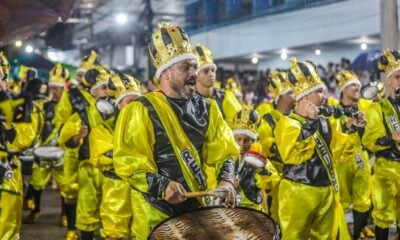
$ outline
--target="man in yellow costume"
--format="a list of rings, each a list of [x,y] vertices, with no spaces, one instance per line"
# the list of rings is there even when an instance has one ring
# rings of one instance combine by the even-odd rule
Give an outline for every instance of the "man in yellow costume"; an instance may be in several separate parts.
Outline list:
[[[233,183],[234,173],[234,161],[239,153],[239,149],[233,138],[232,131],[223,119],[215,101],[194,94],[197,75],[196,71],[197,63],[196,56],[192,53],[192,49],[187,35],[182,28],[164,23],[160,25],[152,35],[148,47],[150,56],[157,69],[156,75],[160,82],[160,91],[147,94],[130,104],[122,110],[118,118],[114,135],[114,155],[113,162],[117,175],[130,183],[132,188],[132,204],[134,220],[134,232],[138,240],[147,239],[150,232],[156,225],[165,219],[189,212],[203,206],[207,206],[210,202],[210,198],[186,198],[184,193],[216,188],[227,193],[224,200],[228,203],[234,204],[235,198],[235,192]],[[205,175],[206,169],[213,169],[214,173]]]
[[[92,51],[88,55],[83,58],[77,73],[78,86],[72,85],[69,90],[64,91],[58,104],[55,109],[55,116],[53,120],[54,128],[52,135],[56,135],[68,119],[75,113],[80,112],[84,113],[87,107],[95,104],[95,100],[91,94],[89,93],[91,85],[84,77],[86,72],[100,63],[99,59],[96,52]],[[65,199],[65,204],[68,227],[68,230],[66,236],[66,240],[73,240],[78,239],[75,223],[76,221],[76,209],[78,194],[78,165],[79,167],[78,153],[77,149],[64,148],[64,153],[63,176],[62,183],[60,187],[62,197]],[[85,126],[81,131],[85,132]],[[86,146],[88,143],[84,142]]]
[[[111,74],[103,67],[98,65],[93,68],[88,70],[81,81],[88,84],[91,97],[85,104],[80,103],[76,107],[73,102],[79,100],[75,98],[71,98],[72,106],[76,108],[75,112],[71,115],[63,127],[60,134],[60,146],[68,151],[76,151],[79,163],[78,174],[78,179],[79,187],[76,211],[76,226],[80,231],[82,240],[92,240],[94,232],[98,227],[100,222],[99,208],[101,193],[102,175],[99,169],[95,167],[89,162],[90,156],[90,144],[88,136],[91,129],[103,121],[103,117],[96,107],[96,101],[107,96],[107,84]]]
[[[364,146],[375,154],[376,158],[374,166],[373,191],[374,200],[373,204],[372,217],[376,226],[375,231],[376,239],[381,240],[388,240],[389,228],[397,219],[397,227],[399,228],[400,213],[399,196],[400,186],[399,188],[400,176],[400,148],[399,144],[400,140],[399,114],[400,98],[399,92],[400,82],[400,52],[397,50],[385,50],[382,55],[378,60],[378,69],[386,75],[386,79],[389,90],[389,96],[371,105],[367,114],[366,113],[367,125],[362,140]]]
[[[49,87],[51,100],[43,104],[43,110],[45,114],[45,122],[41,137],[41,146],[58,146],[58,132],[55,136],[51,134],[53,131],[54,126],[52,122],[55,112],[55,108],[59,101],[64,90],[65,83],[69,78],[69,73],[67,69],[61,66],[61,64],[56,64],[54,68],[49,73]],[[32,176],[29,187],[33,194],[34,204],[34,208],[25,221],[27,223],[33,223],[37,221],[40,215],[41,195],[43,190],[51,179],[53,169],[54,169],[54,176],[58,186],[63,186],[61,182],[62,178],[62,166],[58,166],[54,168],[50,168],[44,166],[40,166],[40,164],[35,164],[33,168]],[[60,226],[67,227],[67,220],[65,214],[65,203],[63,197],[61,197],[61,201],[62,211],[60,219]]]
[[[20,156],[26,149],[31,148],[39,137],[43,126],[44,117],[36,101],[47,97],[47,85],[40,79],[33,79],[27,83],[27,89],[21,93],[18,100],[12,100],[9,94],[3,90],[1,93],[1,99],[0,107],[6,117],[5,125],[1,124],[2,128],[1,130],[4,137],[2,141],[2,165],[8,162],[8,169],[5,174],[0,174],[1,183],[0,192],[0,239],[19,239],[19,230],[21,225],[23,194],[23,187]],[[23,103],[24,103],[13,110],[11,109],[18,104]]]
[[[350,239],[342,208],[339,201],[339,188],[334,166],[335,162],[346,162],[354,159],[356,150],[353,144],[357,141],[357,136],[345,135],[338,131],[338,121],[329,121],[325,117],[318,117],[318,108],[325,100],[323,85],[313,64],[309,62],[298,62],[292,57],[288,77],[289,83],[294,93],[297,103],[294,113],[287,116],[282,116],[278,122],[275,131],[276,143],[284,164],[283,174],[279,189],[279,218],[283,239]],[[347,127],[353,127],[350,120]]]
[[[274,131],[277,123],[283,115],[289,115],[293,109],[296,102],[294,96],[293,92],[289,85],[286,72],[276,70],[270,73],[268,80],[269,92],[273,95],[274,99],[272,103],[272,109],[267,113],[262,116],[261,124],[258,129],[259,140],[262,146],[262,152],[271,162],[281,176],[283,172],[283,164],[282,159],[277,149]],[[279,183],[271,190],[269,201],[270,212],[274,220],[278,221],[278,199]]]
[[[251,106],[246,106],[234,117],[233,128],[233,132],[236,143],[240,146],[240,155],[235,167],[236,177],[235,185],[240,196],[240,201],[238,205],[255,209],[261,211],[266,212],[268,211],[266,191],[269,191],[279,183],[280,177],[276,170],[269,160],[262,154],[262,146],[257,140],[257,129],[261,119],[257,112],[253,110]]]
[[[118,73],[113,75],[108,84],[108,88],[114,98],[115,97],[116,112],[115,116],[110,118],[93,128],[89,135],[90,149],[90,162],[95,166],[99,168],[103,174],[102,195],[100,208],[100,212],[102,227],[101,233],[107,240],[120,239],[128,239],[134,235],[133,231],[133,223],[131,195],[131,187],[129,183],[124,181],[116,175],[113,165],[112,159],[113,155],[113,137],[116,119],[118,115],[118,112],[140,96],[140,82],[133,77],[125,74]]]
[[[214,99],[217,103],[221,111],[224,118],[230,127],[232,127],[233,121],[234,116],[235,117],[236,113],[240,111],[242,107],[232,91],[229,90],[217,89],[214,86],[216,82],[216,73],[217,67],[214,62],[212,55],[209,49],[202,45],[198,44],[193,50],[193,53],[197,56],[198,66],[197,72],[198,76],[196,84],[196,92],[200,95],[205,97]]]
[[[371,187],[372,181],[371,174],[371,170],[368,153],[361,144],[361,139],[365,129],[366,121],[364,115],[372,102],[364,99],[360,99],[360,90],[361,84],[356,75],[350,71],[346,70],[336,74],[336,85],[340,92],[340,104],[334,107],[341,112],[340,116],[336,116],[340,122],[339,129],[343,134],[349,134],[358,133],[358,143],[356,156],[352,161],[344,163],[339,163],[335,165],[340,188],[340,201],[345,211],[347,211],[351,205],[353,209],[354,227],[353,239],[357,239],[365,237],[374,237],[373,233],[367,226],[367,221],[371,204]],[[346,128],[346,124],[351,117],[356,117],[360,125],[354,124],[351,129]],[[330,118],[335,118],[335,116],[330,116]]]

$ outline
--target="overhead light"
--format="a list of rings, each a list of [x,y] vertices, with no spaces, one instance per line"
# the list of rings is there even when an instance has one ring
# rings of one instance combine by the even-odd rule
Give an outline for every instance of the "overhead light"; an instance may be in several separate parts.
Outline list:
[[[283,58],[283,60],[287,59],[287,53],[286,52],[282,52],[280,56],[282,60]]]
[[[258,58],[256,57],[252,57],[251,61],[253,64],[257,64],[258,62]]]
[[[28,53],[32,53],[34,49],[33,48],[31,45],[27,45],[25,48],[25,51]]]
[[[127,15],[123,13],[119,13],[119,15],[118,13],[115,19],[117,23],[121,25],[126,23],[127,21]]]
[[[367,48],[367,44],[366,43],[362,43],[360,46],[360,47],[362,50],[366,50]]]
[[[48,58],[52,61],[57,61],[57,54],[56,53],[52,51],[48,51],[47,54]]]
[[[22,45],[22,41],[19,40],[15,42],[15,46],[17,47],[21,47]]]
[[[320,49],[316,49],[315,52],[316,55],[320,55],[321,54],[321,50]]]

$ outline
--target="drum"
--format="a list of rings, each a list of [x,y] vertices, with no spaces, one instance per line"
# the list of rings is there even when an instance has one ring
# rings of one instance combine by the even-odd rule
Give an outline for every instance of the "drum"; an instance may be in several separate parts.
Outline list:
[[[241,207],[232,208],[216,207],[209,207],[199,209],[193,212],[187,213],[175,218],[170,218],[159,224],[155,227],[147,239],[154,240],[195,240],[224,239],[228,240],[232,239],[249,240],[268,240],[279,239],[279,231],[277,226],[274,222],[271,217],[264,213],[252,209]]]
[[[41,146],[43,147],[38,147],[34,149],[34,154],[39,160],[39,166],[45,168],[50,168],[59,167],[63,165],[63,158],[64,153],[62,149],[58,147],[52,146]]]

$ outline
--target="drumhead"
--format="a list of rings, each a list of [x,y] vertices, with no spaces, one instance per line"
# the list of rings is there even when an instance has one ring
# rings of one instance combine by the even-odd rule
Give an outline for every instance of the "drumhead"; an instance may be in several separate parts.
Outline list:
[[[230,208],[220,207],[209,207],[205,208],[201,208],[192,212],[173,218],[168,219],[162,222],[155,227],[147,239],[154,240],[176,239],[182,240],[186,240],[233,239],[251,239],[268,240],[279,239],[279,232],[275,223],[270,216],[262,212],[243,207]]]
[[[64,153],[62,149],[63,148],[52,146],[46,146],[42,147],[38,147],[34,149],[34,155],[39,158],[48,159],[58,159],[63,157]]]

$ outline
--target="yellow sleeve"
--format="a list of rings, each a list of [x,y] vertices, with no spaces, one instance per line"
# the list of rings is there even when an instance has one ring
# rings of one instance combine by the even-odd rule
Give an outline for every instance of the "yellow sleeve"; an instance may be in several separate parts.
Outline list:
[[[207,177],[207,183],[209,188],[211,189],[216,186],[217,182],[217,178],[221,167],[225,161],[230,159],[236,161],[237,158],[240,152],[240,148],[236,143],[234,139],[232,131],[223,118],[215,101],[210,99],[211,106],[210,107],[210,119],[209,126],[206,133],[206,140],[203,146],[202,152],[202,156],[204,167]]]
[[[261,143],[262,147],[262,154],[267,157],[273,156],[274,154],[270,152],[271,147],[275,141],[275,139],[273,135],[272,129],[269,123],[263,119],[262,119],[261,123],[257,130],[258,132],[259,142]]]
[[[13,123],[14,128],[16,133],[15,137],[13,141],[9,143],[8,148],[9,151],[14,152],[20,151],[32,146],[40,135],[43,127],[44,122],[44,118],[43,113],[36,108],[34,108],[31,114],[31,122],[23,122]]]
[[[113,162],[116,173],[122,178],[130,182],[133,187],[138,190],[144,192],[148,192],[148,184],[146,180],[146,173],[157,173],[157,168],[153,156],[153,150],[155,141],[152,122],[149,118],[147,109],[140,102],[136,101],[130,104],[121,111],[118,117],[116,124],[114,135]]]
[[[60,147],[64,149],[70,149],[67,145],[66,147],[66,142],[71,138],[79,134],[81,126],[81,121],[79,115],[75,113],[71,116],[70,116],[63,126],[60,133],[59,140]],[[78,146],[73,149],[78,149],[79,145]],[[82,144],[82,139],[80,144]]]
[[[357,152],[361,148],[361,143],[359,135],[357,131],[353,133],[348,134],[343,132],[341,128],[341,124],[339,119],[335,119],[334,117],[330,117],[329,122],[331,130],[332,138],[330,144],[330,148],[335,162],[341,163],[345,163],[354,160]]]
[[[53,120],[54,130],[55,131],[59,131],[59,129],[68,119],[71,116],[72,112],[72,107],[69,98],[69,93],[66,89],[62,94],[62,95],[59,102],[58,103],[55,108],[55,115]]]
[[[365,114],[367,123],[365,129],[362,139],[362,143],[369,151],[376,152],[382,150],[387,149],[391,147],[390,145],[386,146],[379,145],[376,143],[378,139],[388,136],[390,140],[392,136],[387,133],[384,123],[383,115],[381,107],[379,103],[372,103],[367,113]]]
[[[91,131],[89,135],[90,157],[89,161],[96,167],[103,168],[107,166],[112,165],[112,158],[105,156],[106,153],[113,150],[113,136],[107,128],[102,124],[97,124]]]
[[[260,115],[262,117],[266,114],[272,111],[274,108],[272,104],[273,100],[270,100],[272,101],[262,103],[255,109]]]
[[[235,96],[230,90],[226,90],[222,104],[223,109],[224,113],[225,120],[228,124],[229,127],[233,127],[233,120],[235,116],[242,108],[241,104],[239,102]]]
[[[277,146],[282,159],[285,164],[300,164],[310,159],[314,152],[315,143],[313,135],[302,140],[298,140],[301,133],[302,127],[300,122],[290,118],[284,115],[278,122],[275,130],[275,134]]]

